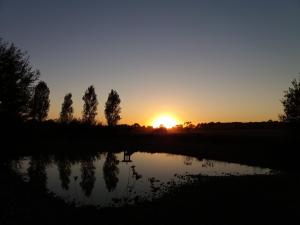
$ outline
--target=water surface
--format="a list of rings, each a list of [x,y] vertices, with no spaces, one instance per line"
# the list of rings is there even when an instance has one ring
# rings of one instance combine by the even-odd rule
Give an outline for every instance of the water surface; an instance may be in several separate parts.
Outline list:
[[[68,202],[74,202],[78,205],[94,205],[99,207],[114,206],[120,205],[125,203],[133,203],[141,199],[150,199],[159,195],[166,185],[185,182],[181,177],[187,175],[220,176],[233,176],[263,174],[272,174],[270,169],[212,160],[203,159],[199,159],[187,156],[159,153],[153,153],[137,152],[133,153],[123,152],[118,153],[101,153],[91,156],[87,156],[76,158],[52,156],[53,157],[25,157],[17,162],[17,171],[22,174],[25,181],[30,182],[38,189],[50,192]]]

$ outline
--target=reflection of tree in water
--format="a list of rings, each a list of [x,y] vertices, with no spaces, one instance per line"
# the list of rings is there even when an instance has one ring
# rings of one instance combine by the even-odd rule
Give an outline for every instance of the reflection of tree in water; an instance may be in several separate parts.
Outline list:
[[[93,190],[95,181],[96,180],[95,175],[94,157],[89,157],[89,158],[82,160],[81,161],[81,180],[80,185],[84,194],[88,197],[90,196]]]
[[[71,171],[71,167],[72,165],[70,161],[66,159],[57,159],[57,165],[59,173],[59,177],[61,182],[61,187],[66,190],[70,189],[69,188],[70,179]]]
[[[192,165],[193,159],[192,157],[188,156],[184,156],[183,159],[184,164],[188,166]]]
[[[50,159],[47,157],[36,156],[32,156],[30,162],[29,161],[29,166],[27,170],[29,179],[29,184],[30,184],[37,189],[41,190],[46,191],[47,177],[46,169],[48,164],[50,163]]]
[[[117,166],[119,162],[116,157],[115,154],[111,153],[107,153],[106,159],[104,163],[103,170],[103,174],[107,190],[110,192],[112,192],[116,187],[119,180],[118,177],[119,172],[119,168]]]

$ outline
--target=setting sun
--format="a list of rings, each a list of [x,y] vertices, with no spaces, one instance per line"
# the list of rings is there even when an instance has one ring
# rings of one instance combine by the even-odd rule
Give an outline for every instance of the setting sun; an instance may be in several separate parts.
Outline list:
[[[166,128],[171,128],[177,125],[178,123],[176,119],[170,116],[161,116],[157,118],[153,121],[152,125],[154,128],[158,128],[158,127],[162,126]]]

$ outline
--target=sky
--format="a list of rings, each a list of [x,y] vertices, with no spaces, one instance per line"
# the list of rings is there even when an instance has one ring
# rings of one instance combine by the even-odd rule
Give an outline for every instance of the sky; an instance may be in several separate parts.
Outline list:
[[[82,96],[89,85],[94,85],[99,101],[97,120],[105,123],[104,106],[110,89],[115,89],[120,94],[122,111],[120,123],[149,125],[153,119],[160,115],[170,115],[183,122],[188,121],[195,123],[215,121],[225,122],[240,121],[254,121],[277,120],[282,110],[281,101],[284,90],[288,89],[293,78],[297,78],[300,71],[300,0],[147,0],[109,0],[105,1],[97,0],[0,0],[0,36],[4,41],[11,42],[28,53],[32,67],[41,71],[40,79],[45,81],[50,89],[50,106],[49,117],[53,119],[58,118],[64,96],[70,91],[73,95],[75,117],[81,117],[83,103]]]

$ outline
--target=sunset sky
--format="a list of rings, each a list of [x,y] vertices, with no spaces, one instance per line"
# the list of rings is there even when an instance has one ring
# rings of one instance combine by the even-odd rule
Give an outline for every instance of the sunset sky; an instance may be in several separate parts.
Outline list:
[[[110,89],[116,89],[121,97],[122,117],[121,123],[131,124],[135,122],[147,125],[159,115],[171,115],[181,121],[203,122],[216,121],[226,122],[231,121],[248,121],[277,120],[282,110],[280,100],[291,81],[300,71],[300,0],[294,0],[204,0],[147,0],[109,0],[105,1],[69,0],[0,0],[0,36],[5,41],[12,42],[22,49],[27,51],[33,67],[41,71],[40,79],[45,81],[50,89],[50,118],[58,118],[64,95],[70,91],[73,95],[75,115],[80,118],[83,104],[82,97],[85,90],[91,84],[95,86],[99,102],[97,119],[105,123],[104,106]]]

